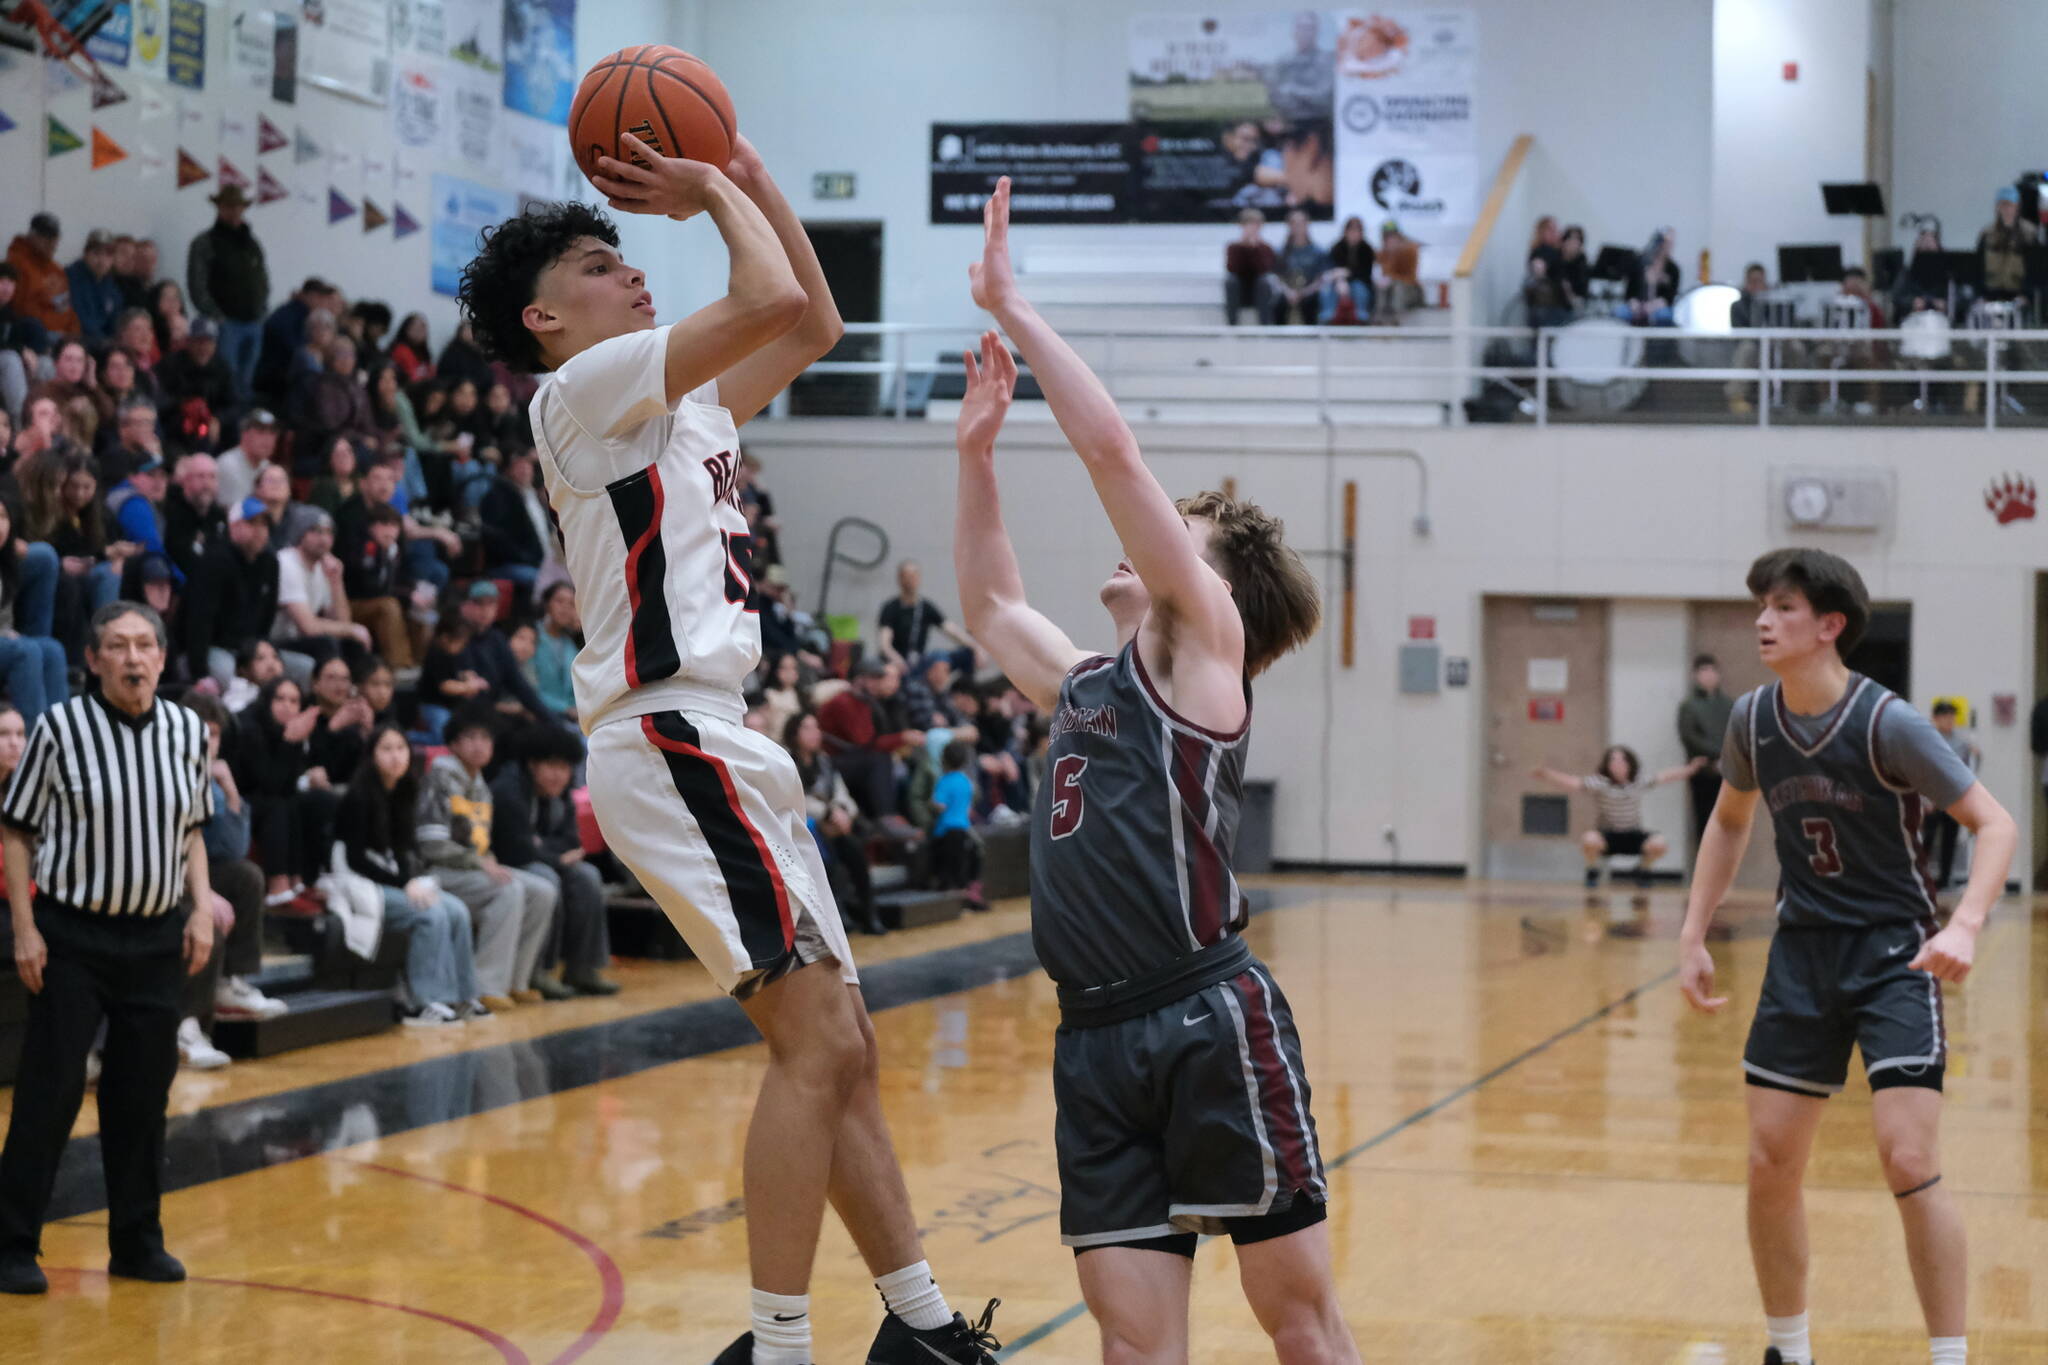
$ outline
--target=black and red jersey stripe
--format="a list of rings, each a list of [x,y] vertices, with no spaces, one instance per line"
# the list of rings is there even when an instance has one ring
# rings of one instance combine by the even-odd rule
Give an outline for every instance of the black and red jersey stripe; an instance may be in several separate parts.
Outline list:
[[[1198,943],[1206,947],[1219,941],[1231,919],[1230,895],[1231,877],[1222,857],[1208,833],[1212,799],[1207,788],[1209,769],[1218,757],[1212,744],[1198,736],[1169,730],[1172,747],[1172,778],[1183,807],[1183,853],[1187,878],[1190,929]]]
[[[606,487],[627,548],[626,575],[630,615],[624,662],[626,682],[632,688],[676,675],[682,669],[665,586],[667,566],[661,531],[666,497],[657,465],[651,465]]]
[[[1274,1156],[1278,1186],[1281,1190],[1314,1191],[1322,1188],[1312,1156],[1310,1135],[1304,1130],[1302,1116],[1308,1111],[1307,1097],[1296,1088],[1306,1084],[1296,1077],[1280,1042],[1267,983],[1258,972],[1247,971],[1227,983],[1238,998],[1244,1014],[1249,1052],[1257,1087],[1260,1112]]]

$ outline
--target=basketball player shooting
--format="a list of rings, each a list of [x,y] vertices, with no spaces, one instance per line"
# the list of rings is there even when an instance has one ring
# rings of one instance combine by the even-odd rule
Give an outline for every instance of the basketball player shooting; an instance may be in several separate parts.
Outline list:
[[[1285,997],[1241,937],[1248,909],[1229,867],[1241,802],[1251,705],[1249,679],[1314,633],[1320,612],[1318,588],[1269,515],[1214,492],[1175,505],[1152,475],[1111,398],[1090,370],[1020,295],[1008,255],[1009,180],[1003,179],[985,208],[985,256],[971,271],[974,298],[1018,345],[1115,528],[1126,555],[1100,591],[1120,643],[1114,656],[1085,651],[1029,603],[1000,509],[993,451],[1014,391],[1016,364],[992,331],[966,359],[968,391],[958,422],[959,479],[954,561],[966,626],[1022,691],[1053,718],[1045,778],[1035,799],[1030,858],[1035,952],[1058,986],[1062,1020],[1055,1042],[1056,1145],[1062,1192],[1061,1226],[1109,1365],[1186,1361],[1192,1261],[1201,1232],[1233,1238],[1245,1295],[1284,1363],[1359,1360],[1336,1299],[1326,1221],[1326,1193],[1298,1040]]]
[[[1827,1099],[1844,1088],[1852,1049],[1862,1053],[1879,1158],[1898,1209],[1934,1365],[1966,1362],[1967,1241],[1960,1208],[1942,1178],[1939,1143],[1947,1046],[1941,990],[1970,974],[1979,934],[2003,891],[2017,838],[2014,821],[1922,714],[1843,662],[1870,623],[1870,599],[1860,575],[1845,559],[1817,549],[1791,549],[1765,554],[1749,570],[1761,660],[1778,679],[1735,702],[1724,743],[1722,789],[1702,841],[1680,944],[1680,987],[1694,1009],[1712,1014],[1723,1007],[1705,934],[1739,867],[1759,804],[1768,807],[1780,870],[1776,929],[1743,1060],[1749,1122],[1748,1229],[1769,1339],[1765,1365],[1812,1365],[1807,1298],[1809,1247],[1801,1185]],[[1928,809],[1943,809],[1977,836],[1970,882],[1944,928],[1918,832]]]
[[[665,156],[628,133],[622,146],[643,165],[602,158],[593,180],[618,210],[681,219],[708,214],[731,257],[726,295],[675,324],[659,324],[642,272],[620,257],[618,232],[606,214],[576,202],[539,206],[492,229],[463,275],[460,303],[487,355],[544,378],[530,407],[534,437],[587,632],[573,671],[578,713],[588,738],[590,797],[608,846],[648,888],[721,988],[736,997],[768,1043],[769,1060],[748,1133],[744,1162],[754,1329],[717,1358],[722,1365],[805,1365],[813,1359],[807,1288],[828,1196],[874,1275],[888,1312],[866,1358],[870,1365],[993,1364],[989,1310],[975,1326],[950,1311],[929,1269],[879,1100],[877,1047],[793,762],[780,746],[744,727],[741,683],[760,661],[759,619],[748,610],[750,542],[739,495],[737,430],[843,333],[821,268],[796,216],[750,145],[739,138],[727,169]]]

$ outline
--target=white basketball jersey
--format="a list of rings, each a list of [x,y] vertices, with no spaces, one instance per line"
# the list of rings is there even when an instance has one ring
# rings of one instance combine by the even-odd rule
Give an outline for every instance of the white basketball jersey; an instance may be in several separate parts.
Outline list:
[[[740,686],[760,660],[759,618],[747,608],[751,541],[738,493],[739,443],[730,412],[717,404],[716,384],[706,384],[671,407],[666,398],[665,365],[669,328],[664,326],[607,340],[583,352],[543,379],[529,409],[547,491],[561,531],[566,566],[575,584],[586,640],[572,670],[579,720],[586,734],[609,721],[668,711],[704,711],[736,721],[744,714]]]

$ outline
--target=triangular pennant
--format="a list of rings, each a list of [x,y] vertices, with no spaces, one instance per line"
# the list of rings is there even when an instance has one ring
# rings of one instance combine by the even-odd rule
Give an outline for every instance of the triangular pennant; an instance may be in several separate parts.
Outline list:
[[[294,159],[296,164],[303,164],[320,159],[324,156],[324,150],[321,145],[308,135],[303,128],[295,128],[294,147]]]
[[[370,199],[366,195],[363,201],[362,212],[364,223],[364,231],[367,233],[385,225],[389,220],[388,216]]]
[[[141,121],[146,124],[158,123],[168,118],[170,114],[170,103],[165,97],[146,84],[138,86],[138,103]]]
[[[356,205],[331,186],[328,195],[328,220],[331,225],[352,216],[356,213]]]
[[[77,134],[53,116],[46,116],[47,121],[46,152],[47,157],[55,157],[79,149],[84,144]]]
[[[179,190],[210,180],[212,175],[203,164],[181,147],[177,153],[177,181]]]
[[[103,73],[97,73],[92,88],[92,106],[95,111],[126,101],[129,97],[126,92],[116,85]]]
[[[127,151],[95,125],[91,129],[91,164],[94,171],[127,159]]]
[[[206,113],[203,109],[180,102],[178,108],[178,114],[181,128],[190,127],[196,127],[205,122]]]
[[[270,153],[291,145],[291,139],[275,124],[266,116],[258,115],[258,156]]]
[[[18,126],[4,111],[0,111],[0,135],[10,131]]]
[[[262,205],[289,198],[289,191],[268,170],[259,166],[257,181],[257,204]]]
[[[218,181],[223,189],[233,186],[247,190],[250,184],[248,178],[223,156],[218,163]]]
[[[248,125],[242,118],[223,113],[219,120],[219,133],[221,141],[230,143],[239,142],[248,136]]]
[[[421,225],[402,204],[394,204],[393,217],[393,231],[395,239],[402,239],[419,230]]]

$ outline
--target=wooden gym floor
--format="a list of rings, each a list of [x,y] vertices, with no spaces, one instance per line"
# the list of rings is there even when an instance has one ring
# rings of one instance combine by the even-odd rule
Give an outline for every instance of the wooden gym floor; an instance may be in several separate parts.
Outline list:
[[[423,1036],[404,1032],[178,1080],[164,1221],[195,1281],[171,1287],[108,1283],[91,1115],[74,1141],[46,1243],[50,1298],[0,1301],[0,1361],[706,1362],[741,1330],[746,1287],[738,1152],[764,1052],[691,964],[627,964],[621,998],[525,1009],[493,1023]],[[1715,949],[1735,1005],[1716,1020],[1689,1016],[1672,979],[1678,893],[1583,895],[1555,886],[1283,878],[1250,936],[1290,996],[1303,1034],[1333,1198],[1332,1223],[1342,1295],[1368,1361],[1636,1364],[1760,1360],[1763,1345],[1743,1232],[1744,1112],[1737,1060],[1764,958],[1769,909],[1753,901],[1730,915],[1737,935]],[[1031,967],[1021,904],[862,946],[884,1056],[886,1099],[937,1272],[957,1308],[1000,1294],[1005,1359],[1048,1365],[1097,1358],[1068,1253],[1057,1244],[1049,1075],[1054,993]],[[1978,1360],[2048,1362],[2048,913],[2007,902],[1982,944],[1977,975],[1949,994],[1953,1044],[1944,1166],[1971,1223],[1973,1344]],[[1871,1150],[1861,1072],[1829,1113],[1810,1180],[1815,1338],[1821,1360],[1865,1365],[1926,1359],[1894,1213]],[[821,1364],[861,1360],[878,1304],[844,1232],[829,1221],[813,1291]],[[1194,1360],[1215,1363],[1271,1359],[1235,1288],[1228,1242],[1207,1242],[1197,1257]]]

